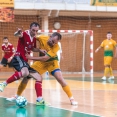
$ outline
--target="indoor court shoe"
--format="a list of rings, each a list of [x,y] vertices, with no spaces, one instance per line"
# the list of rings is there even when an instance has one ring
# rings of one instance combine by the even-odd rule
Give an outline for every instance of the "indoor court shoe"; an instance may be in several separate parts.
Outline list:
[[[17,98],[16,94],[15,96],[14,96],[10,98],[6,98],[6,100],[13,102],[15,102]]]
[[[0,90],[2,93],[4,89],[7,85],[4,83],[0,83]]]
[[[46,103],[44,99],[43,99],[39,101],[37,99],[36,104],[38,106],[50,106],[51,104],[47,102]]]
[[[78,104],[78,102],[77,102],[73,99],[70,100],[71,104],[72,105],[77,106]]]
[[[107,79],[113,80],[114,78],[114,76],[111,76]]]
[[[104,76],[103,75],[102,80],[106,80],[106,77]]]

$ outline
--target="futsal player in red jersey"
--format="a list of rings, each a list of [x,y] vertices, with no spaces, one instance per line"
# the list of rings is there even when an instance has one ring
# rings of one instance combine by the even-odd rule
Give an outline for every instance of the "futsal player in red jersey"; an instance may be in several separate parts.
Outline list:
[[[2,50],[2,59],[0,65],[0,71],[4,66],[5,68],[8,64],[9,67],[12,67],[11,61],[14,55],[15,51],[15,50],[14,46],[10,43],[9,42],[8,37],[4,37],[3,39]]]
[[[37,32],[35,31],[38,31],[39,25],[37,29],[38,30],[33,29],[32,30],[32,31],[27,30],[21,33],[21,38],[19,38],[16,52],[15,57],[15,58],[19,57],[25,61],[28,62],[28,60],[25,55],[26,54],[30,54],[31,51],[35,51],[36,47],[36,40],[35,35]],[[34,30],[34,35],[33,32],[31,36],[31,32]]]

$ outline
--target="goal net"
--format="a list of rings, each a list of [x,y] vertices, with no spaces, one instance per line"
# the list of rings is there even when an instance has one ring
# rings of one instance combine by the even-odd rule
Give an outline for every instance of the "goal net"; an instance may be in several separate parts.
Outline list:
[[[62,55],[60,63],[60,67],[62,71],[63,72],[70,73],[70,72],[74,73],[85,72],[89,72],[93,73],[93,31],[89,30],[39,30],[38,33],[41,34],[45,34],[50,35],[54,32],[59,32],[62,36],[61,44],[62,50]]]

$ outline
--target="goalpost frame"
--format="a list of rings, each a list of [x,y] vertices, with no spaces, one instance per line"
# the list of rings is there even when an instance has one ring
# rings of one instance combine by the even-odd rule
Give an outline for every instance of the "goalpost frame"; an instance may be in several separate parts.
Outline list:
[[[82,72],[85,72],[84,64],[85,56],[85,38],[86,40],[85,36],[88,32],[90,35],[90,73],[93,73],[93,31],[91,30],[38,30],[38,33],[52,33],[56,32],[61,33],[84,33],[83,37],[84,35],[83,42],[84,40],[83,45],[83,52],[82,65]]]

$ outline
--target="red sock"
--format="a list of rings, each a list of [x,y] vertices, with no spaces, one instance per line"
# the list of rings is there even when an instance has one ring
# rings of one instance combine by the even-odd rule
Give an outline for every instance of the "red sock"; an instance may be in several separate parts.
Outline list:
[[[35,84],[35,88],[37,96],[38,97],[42,97],[42,81],[36,81]]]
[[[11,77],[6,80],[7,85],[8,84],[21,78],[22,77],[22,73],[20,72],[15,72]]]

